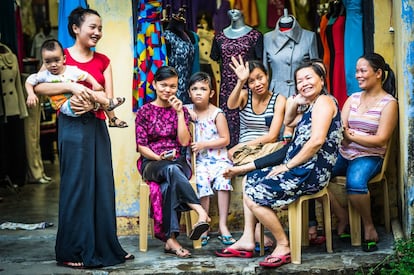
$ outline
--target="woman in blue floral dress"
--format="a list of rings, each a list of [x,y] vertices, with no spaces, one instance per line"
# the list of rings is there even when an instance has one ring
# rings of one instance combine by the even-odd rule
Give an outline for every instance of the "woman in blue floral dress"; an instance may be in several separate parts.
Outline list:
[[[286,156],[282,164],[277,163],[261,169],[248,173],[245,180],[244,201],[245,226],[243,234],[237,242],[228,248],[216,252],[217,256],[228,257],[253,257],[254,241],[254,231],[256,219],[269,229],[277,241],[277,245],[273,252],[262,261],[259,265],[269,267],[277,267],[290,262],[290,254],[289,241],[277,216],[273,209],[290,204],[301,196],[316,193],[328,184],[332,168],[336,161],[339,145],[342,139],[342,129],[338,107],[335,100],[327,94],[324,82],[326,77],[320,66],[313,63],[307,63],[299,67],[295,73],[295,82],[298,93],[295,97],[292,104],[286,107],[285,124],[296,129],[294,138],[290,145]],[[304,113],[298,112],[299,105],[310,105]]]

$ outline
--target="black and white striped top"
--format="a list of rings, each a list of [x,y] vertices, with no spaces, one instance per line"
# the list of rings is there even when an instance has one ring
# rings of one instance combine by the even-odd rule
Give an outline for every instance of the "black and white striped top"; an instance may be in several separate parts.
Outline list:
[[[257,114],[253,111],[252,104],[252,93],[249,89],[248,93],[248,97],[246,105],[240,112],[240,132],[239,143],[246,142],[253,140],[268,133],[273,118],[274,112],[274,107],[278,93],[273,93],[271,98],[266,108],[263,113]]]

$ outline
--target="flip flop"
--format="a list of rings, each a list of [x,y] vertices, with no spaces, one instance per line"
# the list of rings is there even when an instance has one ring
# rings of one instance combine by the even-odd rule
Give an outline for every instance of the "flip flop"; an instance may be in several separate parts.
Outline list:
[[[194,227],[190,233],[189,238],[192,240],[196,240],[200,239],[201,235],[208,230],[210,226],[209,225],[207,222],[198,222],[200,223],[196,223]]]
[[[57,262],[58,267],[59,266],[71,268],[76,269],[85,269],[85,267],[83,263],[81,262]]]
[[[309,240],[309,244],[312,245],[320,245],[325,243],[326,241],[326,237],[324,236],[316,236],[318,237]]]
[[[370,252],[377,251],[378,249],[377,242],[373,240],[364,240],[361,245],[363,251],[366,252]]]
[[[230,248],[226,248],[224,249],[215,251],[215,254],[220,257],[231,257],[248,258],[252,258],[253,256],[253,252],[251,251],[239,250]]]
[[[202,236],[201,239],[201,244],[202,246],[206,246],[207,245],[210,238],[209,236]]]
[[[261,243],[257,242],[255,244],[255,250],[256,252],[260,252],[260,244]],[[264,246],[264,251],[266,252],[270,250],[272,246]]]
[[[177,249],[168,249],[164,248],[164,253],[169,254],[171,254],[179,257],[180,258],[189,258],[191,257],[191,253],[189,251],[188,254],[184,254],[187,252],[182,248],[184,247],[181,247]]]
[[[259,262],[259,265],[263,267],[268,267],[272,268],[279,267],[284,264],[287,264],[291,262],[291,255],[289,252],[288,254],[275,256],[274,255],[270,255],[265,258],[264,261]]]
[[[227,245],[231,245],[235,243],[237,241],[231,236],[233,235],[219,235],[218,238],[222,243],[222,244]]]

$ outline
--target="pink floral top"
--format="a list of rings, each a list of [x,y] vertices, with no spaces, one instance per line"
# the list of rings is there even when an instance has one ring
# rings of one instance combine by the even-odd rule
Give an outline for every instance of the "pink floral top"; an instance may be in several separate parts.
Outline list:
[[[162,107],[156,106],[151,103],[147,103],[138,110],[136,114],[136,138],[137,152],[139,146],[148,146],[155,154],[160,154],[164,151],[169,150],[176,149],[179,155],[181,145],[178,140],[177,133],[178,120],[176,111],[171,107]],[[189,121],[189,114],[187,108],[183,107],[186,124],[188,127]],[[142,155],[140,159],[142,162]]]

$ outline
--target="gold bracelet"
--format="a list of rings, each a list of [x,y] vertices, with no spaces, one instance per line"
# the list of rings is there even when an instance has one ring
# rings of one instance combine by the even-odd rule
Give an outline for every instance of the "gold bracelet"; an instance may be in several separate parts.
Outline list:
[[[289,168],[287,163],[285,163],[285,167],[289,170],[291,169]]]

